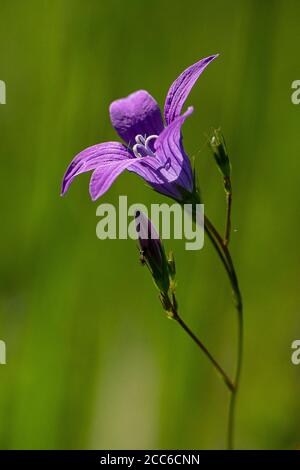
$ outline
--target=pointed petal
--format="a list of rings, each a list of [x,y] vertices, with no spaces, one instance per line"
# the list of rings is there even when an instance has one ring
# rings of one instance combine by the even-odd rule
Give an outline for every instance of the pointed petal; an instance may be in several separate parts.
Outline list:
[[[181,73],[181,74],[173,83],[168,91],[166,99],[164,108],[164,112],[165,120],[167,125],[171,123],[174,119],[180,115],[183,105],[195,83],[199,77],[205,69],[218,55],[212,55],[212,56],[205,58],[194,64]]]
[[[157,139],[155,143],[156,158],[164,164],[164,167],[161,172],[163,176],[165,176],[170,183],[174,182],[184,188],[188,191],[192,191],[193,187],[193,175],[190,161],[184,150],[182,143],[182,139],[181,128],[186,118],[193,112],[193,108],[189,107],[185,113],[177,118],[168,126],[164,130]]]
[[[123,144],[116,142],[107,142],[92,146],[84,150],[76,156],[70,164],[65,174],[63,179],[61,195],[65,194],[71,183],[76,176],[84,172],[87,172],[96,169],[99,164],[132,158],[132,154],[128,150]]]
[[[167,177],[162,174],[163,165],[157,158],[150,156],[147,157],[137,158],[131,158],[124,160],[109,161],[98,164],[90,180],[90,193],[92,200],[96,200],[105,193],[120,174],[127,169],[141,177],[147,182],[153,186],[158,186],[160,187],[169,185]],[[163,191],[159,191],[165,194],[174,196],[179,194],[174,187],[173,192]]]
[[[146,91],[140,90],[124,98],[114,101],[110,106],[110,114],[112,125],[123,140],[128,144],[132,146],[135,144],[135,138],[137,134],[146,135],[158,135],[163,129],[163,123],[160,109],[154,98]]]
[[[91,178],[90,183],[89,189],[92,200],[94,201],[104,194],[110,187],[117,177],[126,169],[131,166],[135,163],[135,159],[131,158],[126,160],[113,161],[101,164],[97,168],[94,172]]]

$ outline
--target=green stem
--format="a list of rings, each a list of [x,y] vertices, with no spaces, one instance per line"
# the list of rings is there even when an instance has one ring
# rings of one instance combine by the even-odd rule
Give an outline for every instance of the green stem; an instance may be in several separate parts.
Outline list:
[[[226,206],[227,204],[226,211],[226,217],[225,230],[224,241],[224,245],[228,246],[230,240],[231,224],[231,218],[232,198],[232,192],[230,191],[228,192],[226,192]]]
[[[193,340],[206,356],[210,361],[222,378],[230,391],[232,397],[235,393],[235,387],[231,380],[209,351],[194,333],[190,329],[182,319],[176,310],[173,310],[173,318]]]
[[[232,275],[231,271],[231,267],[228,263],[228,261],[224,255],[222,246],[221,248],[219,242],[218,242],[208,226],[205,219],[205,231],[214,247],[228,275],[231,281],[231,275]]]
[[[231,284],[235,300],[235,304],[238,315],[238,340],[237,363],[235,377],[235,389],[231,395],[229,411],[228,434],[228,449],[233,449],[234,447],[235,413],[237,396],[239,388],[242,364],[243,350],[243,313],[242,298],[233,262],[227,246],[223,241],[221,236],[207,217],[205,217],[205,229],[225,268]]]
[[[235,389],[231,395],[230,400],[229,410],[228,431],[228,449],[233,451],[234,447],[234,441],[235,419],[235,414],[237,394],[239,389],[241,372],[242,365],[243,351],[243,314],[242,305],[237,309],[238,313],[238,347],[237,362],[235,378]]]

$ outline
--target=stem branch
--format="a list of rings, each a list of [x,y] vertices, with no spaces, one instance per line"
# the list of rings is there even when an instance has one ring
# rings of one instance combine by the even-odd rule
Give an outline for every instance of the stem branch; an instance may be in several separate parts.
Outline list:
[[[218,372],[224,381],[226,385],[232,394],[233,397],[235,391],[235,387],[231,380],[225,372],[205,346],[199,339],[190,329],[182,319],[179,315],[177,311],[173,311],[173,317],[177,322],[184,330],[188,334],[207,357]]]

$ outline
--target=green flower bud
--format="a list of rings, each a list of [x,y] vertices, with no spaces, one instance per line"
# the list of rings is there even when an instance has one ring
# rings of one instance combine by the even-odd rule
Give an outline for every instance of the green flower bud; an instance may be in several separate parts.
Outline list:
[[[230,179],[231,173],[231,168],[230,161],[228,155],[224,138],[220,130],[219,129],[215,129],[209,143],[210,148],[211,148],[217,165],[220,171],[224,178]]]

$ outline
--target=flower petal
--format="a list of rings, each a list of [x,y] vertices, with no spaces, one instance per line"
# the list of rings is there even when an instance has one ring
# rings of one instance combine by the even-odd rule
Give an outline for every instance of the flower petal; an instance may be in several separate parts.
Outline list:
[[[161,193],[174,197],[180,195],[174,186],[172,191],[172,184],[169,191],[163,189],[168,187],[169,184],[166,176],[162,174],[163,165],[157,158],[150,156],[147,157],[137,158],[129,158],[125,160],[106,161],[98,164],[90,180],[90,193],[92,200],[96,200],[107,191],[118,176],[126,169],[137,174],[154,187],[162,187]]]
[[[126,160],[112,161],[108,162],[98,165],[96,169],[93,173],[91,178],[90,183],[89,189],[92,200],[94,201],[104,194],[110,187],[117,177],[126,169],[135,163],[135,159],[131,158]]]
[[[107,142],[92,146],[84,150],[76,156],[70,164],[65,174],[63,179],[61,195],[65,194],[71,183],[76,176],[84,172],[87,172],[96,169],[99,164],[109,162],[117,161],[132,158],[132,154],[128,150],[123,144],[116,142]]]
[[[181,128],[186,118],[193,112],[193,108],[189,107],[185,113],[174,120],[171,124],[167,126],[157,139],[155,143],[156,158],[163,163],[164,167],[161,171],[161,174],[166,177],[169,183],[176,183],[188,191],[193,191],[193,175],[190,161],[184,150],[182,143],[182,139]]]
[[[140,134],[144,136],[157,135],[163,130],[163,123],[160,109],[156,101],[147,91],[140,90],[124,98],[114,101],[110,106],[110,114],[112,125],[123,140],[132,147],[135,143],[135,139],[136,135]]]
[[[167,125],[174,121],[174,119],[180,115],[183,105],[195,83],[199,77],[205,69],[218,55],[212,55],[212,56],[205,58],[194,64],[181,73],[181,75],[174,81],[169,90],[166,99],[164,109],[164,114],[165,120]]]
[[[164,129],[156,140],[154,145],[155,149],[155,157],[146,157],[135,159],[135,161],[128,170],[137,174],[149,183],[156,191],[176,199],[181,199],[182,195],[177,186],[181,186],[187,191],[192,192],[193,188],[193,175],[190,161],[183,148],[182,141],[181,128],[186,118],[193,112],[193,108],[189,107],[187,111],[181,116],[177,118],[168,126]]]

